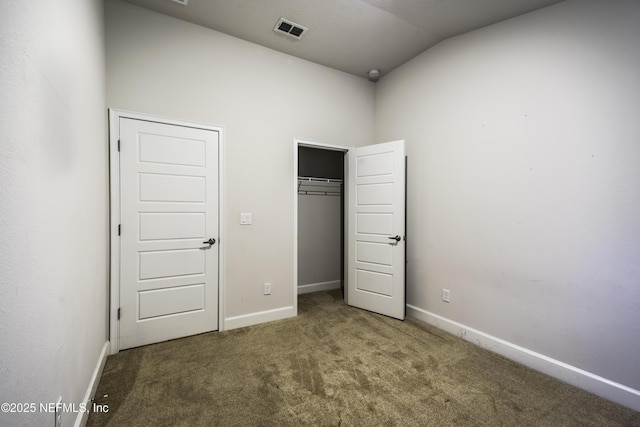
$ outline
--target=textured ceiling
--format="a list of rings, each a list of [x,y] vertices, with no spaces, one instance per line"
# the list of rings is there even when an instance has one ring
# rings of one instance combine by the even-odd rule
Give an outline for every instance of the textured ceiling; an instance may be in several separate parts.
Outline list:
[[[383,75],[432,46],[445,39],[460,34],[562,1],[558,0],[189,0],[187,7],[168,0],[126,0],[131,3],[286,53],[359,76],[366,77],[369,69],[378,67]],[[309,29],[300,40],[294,40],[286,36],[276,34],[273,30],[280,17],[288,19]]]

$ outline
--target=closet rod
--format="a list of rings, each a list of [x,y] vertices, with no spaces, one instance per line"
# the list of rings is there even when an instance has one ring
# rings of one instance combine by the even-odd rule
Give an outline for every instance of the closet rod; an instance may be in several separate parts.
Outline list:
[[[331,183],[342,183],[343,181],[342,179],[324,178],[311,177],[307,177],[299,176],[298,179],[300,181],[316,182]]]
[[[298,192],[299,196],[301,194],[308,195],[329,196],[340,196],[342,192],[325,192],[321,191],[305,190],[299,190]]]

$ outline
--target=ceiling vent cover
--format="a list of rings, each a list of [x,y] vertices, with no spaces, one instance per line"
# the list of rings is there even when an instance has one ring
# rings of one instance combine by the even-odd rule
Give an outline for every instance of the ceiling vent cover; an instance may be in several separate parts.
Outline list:
[[[280,18],[275,27],[273,32],[286,35],[294,39],[299,40],[308,29],[305,27],[283,18]]]

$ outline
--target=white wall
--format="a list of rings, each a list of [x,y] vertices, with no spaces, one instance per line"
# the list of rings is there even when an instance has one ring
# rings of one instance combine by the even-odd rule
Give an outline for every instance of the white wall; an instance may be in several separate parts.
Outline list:
[[[55,403],[60,395],[64,403],[77,405],[83,401],[107,340],[108,199],[103,16],[102,1],[66,0],[53,2],[1,1],[0,9],[0,234],[0,402]],[[54,425],[54,414],[41,412],[38,405],[36,413],[0,413],[0,425]],[[62,425],[72,425],[80,414],[69,412],[63,414]]]
[[[107,103],[109,107],[225,126],[224,188],[226,225],[226,275],[225,318],[233,318],[294,306],[293,263],[293,211],[296,200],[293,191],[294,137],[352,145],[363,145],[373,141],[374,85],[363,79],[302,60],[204,28],[159,14],[116,0],[106,2]],[[240,226],[239,212],[253,212],[253,226]],[[263,282],[272,282],[272,296],[263,296]]]
[[[445,41],[388,74],[378,83],[376,97],[376,139],[380,141],[406,138],[408,159],[408,304],[420,309],[639,391],[640,317],[640,88],[640,2],[634,1],[580,1],[566,2]],[[451,289],[451,304],[441,302],[441,288]]]
[[[338,286],[341,280],[341,247],[343,243],[341,233],[341,219],[342,215],[341,202],[341,197],[332,195],[328,196],[299,194],[298,199],[298,286],[317,284],[332,282]]]

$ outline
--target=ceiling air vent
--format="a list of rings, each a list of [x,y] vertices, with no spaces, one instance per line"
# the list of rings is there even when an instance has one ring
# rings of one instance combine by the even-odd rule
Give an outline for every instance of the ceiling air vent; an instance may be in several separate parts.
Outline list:
[[[302,35],[309,29],[305,27],[283,18],[280,18],[274,29],[275,32],[279,34],[283,34],[298,40],[301,39]]]

